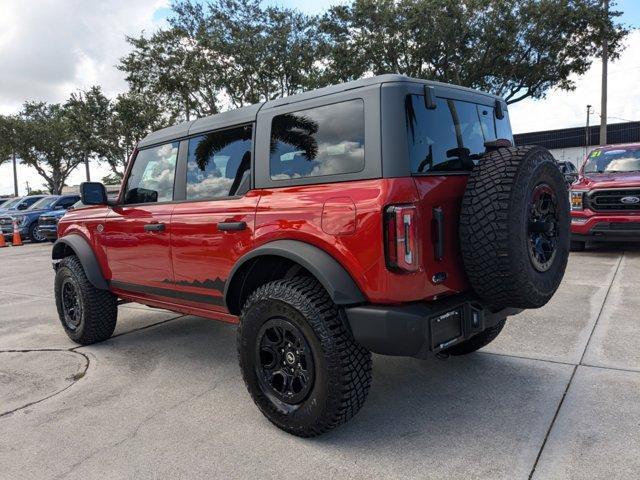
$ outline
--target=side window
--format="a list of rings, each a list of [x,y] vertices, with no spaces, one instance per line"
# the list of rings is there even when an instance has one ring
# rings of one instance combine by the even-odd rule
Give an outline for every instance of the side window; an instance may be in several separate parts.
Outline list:
[[[418,95],[410,95],[406,97],[405,106],[407,130],[412,173],[423,173],[434,170],[448,170],[448,159],[452,157],[451,152],[458,147],[456,128],[452,112],[446,99],[436,98],[436,109],[427,109],[424,104],[424,96]]]
[[[484,138],[488,141],[495,140],[499,137],[496,136],[496,128],[494,108],[483,105],[476,105],[477,113],[480,120],[481,125]]]
[[[124,204],[150,203],[169,201],[173,200],[173,194],[176,162],[179,142],[175,142],[141,150],[137,154],[127,181],[124,199]]]
[[[503,108],[504,117],[501,119],[496,119],[496,124],[497,138],[510,140],[513,145],[514,141],[510,123],[508,111]]]
[[[425,173],[431,171],[465,171],[473,169],[475,163],[486,150],[484,142],[504,138],[513,141],[506,112],[502,121],[495,118],[494,108],[469,102],[440,98],[436,98],[436,109],[427,109],[424,104],[424,95],[409,95],[405,101],[405,106],[409,153],[411,162],[412,173]]]
[[[250,179],[251,153],[252,143],[252,126],[245,126],[208,133],[189,140],[189,151],[187,167],[186,198],[192,200],[226,197],[243,194],[248,190]]]
[[[63,197],[57,202],[57,206],[67,209],[79,200],[79,198],[77,197]]]
[[[276,116],[272,119],[271,134],[270,176],[274,180],[353,173],[362,171],[365,165],[364,148],[364,100],[357,99]]]
[[[474,160],[478,159],[486,150],[484,145],[485,139],[482,126],[478,114],[478,109],[476,104],[462,101],[448,101],[452,104],[452,109],[457,115],[458,122],[462,143],[462,151],[458,153],[462,156]]]
[[[43,198],[44,197],[29,197],[23,201],[22,204],[26,208],[32,205],[36,202]]]

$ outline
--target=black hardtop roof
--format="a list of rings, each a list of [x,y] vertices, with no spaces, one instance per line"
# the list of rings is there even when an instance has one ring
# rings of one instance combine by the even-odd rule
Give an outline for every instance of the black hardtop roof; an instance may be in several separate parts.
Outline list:
[[[419,79],[397,74],[384,74],[321,88],[240,108],[178,124],[153,132],[148,135],[138,143],[138,149],[160,143],[167,142],[199,133],[255,121],[258,111],[262,109],[268,109],[280,106],[360,88],[394,82],[421,83],[443,88],[460,90],[479,95],[486,96],[496,99],[501,99],[500,97],[487,93],[461,86],[439,82]]]

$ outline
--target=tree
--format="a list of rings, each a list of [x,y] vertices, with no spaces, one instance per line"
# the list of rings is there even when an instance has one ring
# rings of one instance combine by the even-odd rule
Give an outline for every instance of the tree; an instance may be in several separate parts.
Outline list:
[[[14,196],[18,196],[17,164],[17,160],[15,159],[17,143],[17,124],[18,120],[12,116],[6,116],[0,115],[0,165],[10,160],[12,161],[13,165]]]
[[[610,57],[619,56],[627,30],[615,21],[621,12],[605,12],[601,0],[356,0],[353,4],[332,7],[323,17],[321,29],[326,37],[326,74],[330,82],[346,81],[373,74],[400,73],[415,77],[449,82],[492,92],[504,97],[510,104],[530,97],[541,98],[550,88],[575,89],[574,76],[586,73],[594,57],[600,53],[603,32],[606,32]]]
[[[60,104],[49,104],[42,102],[27,102],[20,113],[16,125],[16,151],[23,163],[34,168],[41,177],[45,179],[47,189],[52,194],[60,194],[68,176],[82,161],[74,152],[71,126],[64,109]]]
[[[216,113],[231,106],[238,107],[291,94],[320,85],[324,80],[317,60],[323,47],[322,38],[317,29],[317,18],[303,14],[295,10],[276,7],[262,7],[260,0],[218,0],[206,5],[188,0],[178,0],[173,5],[174,15],[170,20],[170,29],[159,31],[148,37],[128,38],[134,50],[121,60],[120,69],[126,72],[131,91],[159,98],[163,107],[188,120],[194,115],[199,116]]]
[[[138,141],[151,132],[164,127],[174,122],[175,118],[164,115],[160,106],[141,95],[128,93],[120,95],[110,104],[106,126],[98,133],[96,151],[100,158],[107,162],[116,178],[122,179],[127,163]]]
[[[100,87],[95,86],[84,92],[80,91],[72,94],[65,104],[63,110],[66,119],[71,133],[69,147],[71,155],[80,159],[86,168],[86,180],[90,180],[89,160],[95,158],[100,145],[99,139],[101,134],[106,130],[109,119],[111,102],[102,92]]]

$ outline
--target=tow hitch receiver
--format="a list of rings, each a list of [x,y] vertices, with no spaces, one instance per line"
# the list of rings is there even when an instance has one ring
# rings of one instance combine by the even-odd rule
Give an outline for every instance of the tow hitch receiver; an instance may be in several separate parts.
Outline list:
[[[346,313],[355,339],[363,346],[373,352],[387,355],[406,356],[425,358],[430,352],[436,354],[493,326],[506,317],[518,313],[520,309],[504,309],[493,313],[474,298],[464,297],[453,298],[431,303],[420,303],[398,306],[362,306],[347,308]]]

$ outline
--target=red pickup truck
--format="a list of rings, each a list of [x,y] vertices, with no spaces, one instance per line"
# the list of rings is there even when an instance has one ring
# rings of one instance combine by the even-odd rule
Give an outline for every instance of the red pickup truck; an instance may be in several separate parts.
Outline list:
[[[578,180],[571,187],[571,250],[576,251],[584,250],[587,242],[616,241],[640,241],[640,143],[633,144],[603,146],[592,151],[587,158],[581,170]]]

